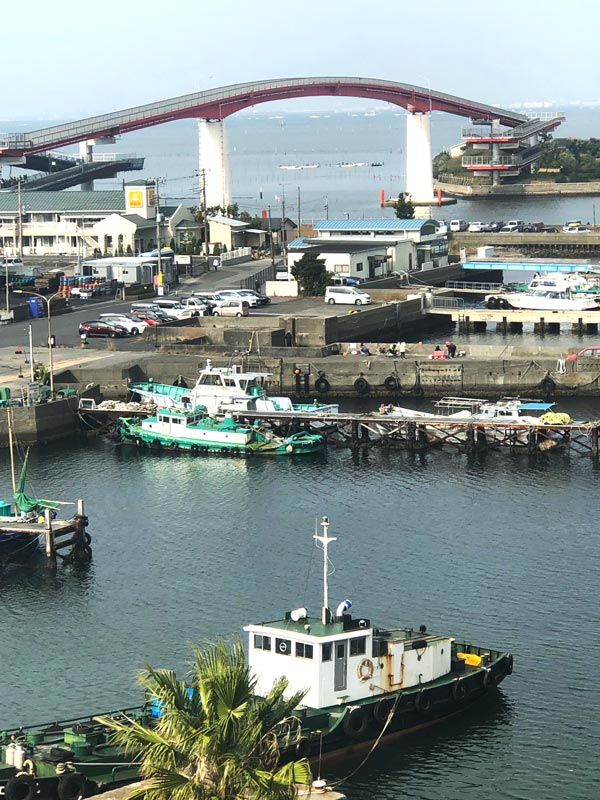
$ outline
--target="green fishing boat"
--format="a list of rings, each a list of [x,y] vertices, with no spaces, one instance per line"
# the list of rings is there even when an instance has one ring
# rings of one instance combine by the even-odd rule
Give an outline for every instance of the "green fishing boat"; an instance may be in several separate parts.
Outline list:
[[[119,441],[157,450],[187,451],[195,455],[219,454],[226,456],[279,455],[298,455],[318,452],[323,450],[325,442],[321,435],[301,431],[285,437],[278,436],[258,422],[253,425],[238,422],[232,414],[226,414],[223,420],[208,416],[203,408],[197,407],[192,412],[172,409],[160,409],[155,414],[144,419],[136,418],[119,418],[117,431]]]

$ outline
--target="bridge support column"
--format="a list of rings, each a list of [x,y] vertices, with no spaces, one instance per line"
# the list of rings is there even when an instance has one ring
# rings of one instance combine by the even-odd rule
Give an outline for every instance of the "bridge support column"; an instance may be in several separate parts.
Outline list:
[[[89,141],[83,141],[79,143],[79,153],[80,157],[85,163],[89,163],[93,161],[93,143],[90,139]],[[94,190],[94,181],[87,181],[82,183],[80,187],[81,191],[90,191]]]
[[[201,175],[201,191],[204,177],[206,189],[206,201],[207,207],[221,205],[226,208],[231,201],[229,182],[229,173],[227,155],[226,133],[223,121],[199,120],[198,125],[199,147],[199,163]]]
[[[432,157],[431,150],[431,115],[427,113],[413,113],[407,115],[407,139],[406,154],[407,158],[406,177],[406,190],[415,206],[415,217],[428,218],[431,214],[430,207],[436,204],[433,191]]]

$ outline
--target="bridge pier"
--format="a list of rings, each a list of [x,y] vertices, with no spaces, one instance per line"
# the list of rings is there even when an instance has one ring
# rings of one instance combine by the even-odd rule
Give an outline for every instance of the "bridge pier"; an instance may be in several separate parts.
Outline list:
[[[227,152],[226,129],[222,120],[199,119],[198,124],[199,150],[199,164],[201,175],[201,188],[202,190],[202,180],[205,180],[206,200],[207,207],[222,205],[225,209],[231,201]]]
[[[436,204],[433,192],[433,181],[431,143],[431,113],[416,113],[408,106],[409,113],[407,117],[406,174],[406,190],[415,206],[415,217],[430,218],[430,207]]]

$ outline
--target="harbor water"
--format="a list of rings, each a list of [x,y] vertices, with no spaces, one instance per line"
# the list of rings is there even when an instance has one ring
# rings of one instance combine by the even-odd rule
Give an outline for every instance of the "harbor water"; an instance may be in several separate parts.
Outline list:
[[[595,500],[599,473],[589,461],[559,452],[531,457],[492,452],[469,456],[450,450],[422,453],[334,450],[314,457],[243,460],[148,454],[96,439],[31,452],[28,490],[60,501],[84,496],[93,540],[93,563],[49,572],[42,563],[5,570],[0,577],[0,697],[0,729],[140,703],[135,675],[145,662],[186,673],[191,643],[239,634],[244,624],[278,617],[283,611],[303,605],[316,614],[321,604],[321,561],[311,539],[317,519],[328,514],[337,542],[332,546],[331,603],[350,597],[354,612],[381,624],[427,625],[429,629],[514,652],[515,671],[493,698],[463,715],[379,749],[358,771],[356,761],[328,767],[324,776],[352,798],[479,798],[493,793],[503,797],[587,800],[597,797],[600,699],[594,670],[599,658],[597,587],[600,545]],[[9,497],[9,468],[5,462],[0,473],[0,496]],[[588,402],[587,413],[597,415],[595,405]]]

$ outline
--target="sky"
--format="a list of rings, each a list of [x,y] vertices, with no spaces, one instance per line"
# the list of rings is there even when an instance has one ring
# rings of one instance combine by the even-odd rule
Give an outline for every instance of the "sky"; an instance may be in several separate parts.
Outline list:
[[[380,78],[413,84],[491,104],[507,106],[547,101],[559,105],[600,102],[600,68],[597,56],[600,5],[592,0],[504,0],[500,3],[465,0],[459,3],[430,0],[424,3],[401,0],[305,0],[294,4],[264,0],[254,3],[231,0],[178,0],[171,5],[161,0],[105,0],[97,4],[76,0],[29,0],[25,7],[17,3],[3,4],[0,58],[3,75],[0,111],[1,120],[72,120],[234,83],[260,79],[311,76],[351,76]],[[281,102],[277,108],[291,111],[323,107],[324,99]]]

